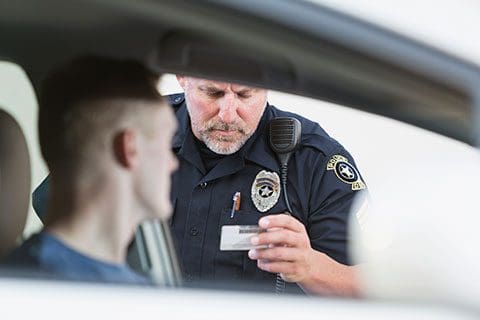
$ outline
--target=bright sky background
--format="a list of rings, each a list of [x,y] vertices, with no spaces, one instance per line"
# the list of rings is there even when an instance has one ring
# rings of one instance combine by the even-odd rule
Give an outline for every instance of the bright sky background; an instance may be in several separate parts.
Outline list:
[[[479,39],[480,25],[480,1],[476,0],[385,0],[316,0],[312,2],[326,5],[333,8],[367,20],[408,36],[435,46],[453,54],[473,61],[480,66],[480,43]]]

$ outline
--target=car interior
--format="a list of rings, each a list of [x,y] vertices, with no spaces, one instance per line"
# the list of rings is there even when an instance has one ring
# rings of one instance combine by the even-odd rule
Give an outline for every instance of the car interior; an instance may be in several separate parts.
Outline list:
[[[92,54],[120,58],[133,58],[162,73],[181,74],[240,83],[318,99],[398,120],[454,139],[475,147],[480,146],[480,97],[477,86],[480,81],[480,68],[466,61],[356,18],[307,1],[281,1],[232,0],[186,1],[164,0],[102,0],[67,1],[55,0],[32,1],[24,0],[12,1],[0,0],[0,60],[12,62],[23,68],[35,92],[49,70],[64,61],[83,54]],[[0,116],[0,257],[19,244],[31,203],[31,170],[26,141],[14,118],[1,108]],[[159,285],[176,287],[182,285],[181,273],[167,223],[145,222],[137,232],[129,253],[129,263],[136,269],[147,274]]]
[[[8,113],[0,108],[0,188],[2,191],[0,194],[0,257],[2,257],[17,245],[17,239],[19,239],[25,226],[28,211],[30,192],[30,161],[26,141],[21,128],[13,117]]]

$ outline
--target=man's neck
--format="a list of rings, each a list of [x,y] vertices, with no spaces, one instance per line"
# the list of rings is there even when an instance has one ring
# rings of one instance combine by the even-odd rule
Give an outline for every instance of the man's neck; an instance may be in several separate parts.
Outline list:
[[[208,172],[220,162],[225,156],[226,155],[221,155],[216,153],[212,151],[202,142],[196,138],[194,138],[200,154],[202,160],[205,168]]]
[[[99,194],[94,198],[89,197],[88,200],[77,199],[71,202],[79,204],[73,207],[67,218],[63,219],[58,219],[54,222],[46,226],[46,231],[57,237],[62,241],[73,249],[87,256],[103,261],[116,264],[121,264],[125,263],[128,245],[132,238],[138,221],[131,221],[132,213],[133,208],[124,201],[109,201],[108,195]],[[54,211],[56,214],[64,212],[62,205],[52,205],[49,211]],[[55,195],[52,195],[52,203],[65,203],[65,200],[59,202],[55,200]],[[65,197],[65,195],[59,195],[59,197]]]

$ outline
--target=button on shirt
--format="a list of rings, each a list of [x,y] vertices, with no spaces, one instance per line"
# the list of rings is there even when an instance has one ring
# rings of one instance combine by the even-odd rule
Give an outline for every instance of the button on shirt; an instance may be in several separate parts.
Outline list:
[[[273,292],[276,275],[258,269],[255,261],[248,258],[247,251],[219,251],[220,233],[222,225],[256,225],[262,216],[288,211],[284,199],[280,196],[278,202],[269,210],[263,213],[257,210],[250,196],[252,186],[258,173],[263,170],[279,173],[279,166],[274,153],[269,148],[266,131],[268,122],[275,117],[293,116],[302,122],[302,135],[300,148],[294,153],[289,163],[288,180],[287,189],[294,216],[305,225],[313,248],[325,253],[340,263],[349,264],[346,247],[347,241],[346,229],[350,208],[356,192],[349,181],[341,180],[334,170],[327,170],[327,166],[332,157],[340,154],[351,166],[355,166],[352,156],[337,142],[333,139],[317,124],[293,113],[285,112],[268,105],[254,134],[239,151],[231,155],[219,157],[210,169],[202,157],[201,146],[191,131],[189,118],[184,100],[178,101],[178,94],[169,98],[176,111],[176,115],[179,122],[179,129],[173,141],[173,150],[177,154],[180,166],[173,178],[172,195],[174,206],[174,213],[171,224],[183,270],[191,277],[195,279],[262,283]],[[240,209],[231,218],[232,196],[238,191],[242,194]]]

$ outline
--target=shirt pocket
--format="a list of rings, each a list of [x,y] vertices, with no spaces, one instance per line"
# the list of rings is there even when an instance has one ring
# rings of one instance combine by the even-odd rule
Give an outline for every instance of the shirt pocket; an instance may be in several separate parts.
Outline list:
[[[258,225],[259,219],[265,215],[257,211],[249,210],[239,210],[234,212],[233,217],[231,214],[231,209],[224,209],[221,213],[221,217],[219,220],[218,231],[218,238],[220,243],[222,228],[223,226],[234,225]],[[242,252],[240,251],[225,251],[228,252]]]
[[[249,210],[241,210],[235,211],[232,216],[231,209],[224,209],[222,213],[222,217],[220,219],[220,224],[219,226],[220,230],[223,225],[258,225],[258,220],[265,215],[257,211]]]
[[[248,259],[248,251],[221,251],[218,249],[215,259],[215,278],[219,279],[240,280],[245,278],[245,260]],[[258,225],[258,220],[264,215],[256,210],[246,209],[239,210],[234,212],[233,217],[231,215],[231,208],[224,208],[221,213],[221,218],[219,219],[218,232],[218,238],[220,243],[222,227],[226,225]]]

